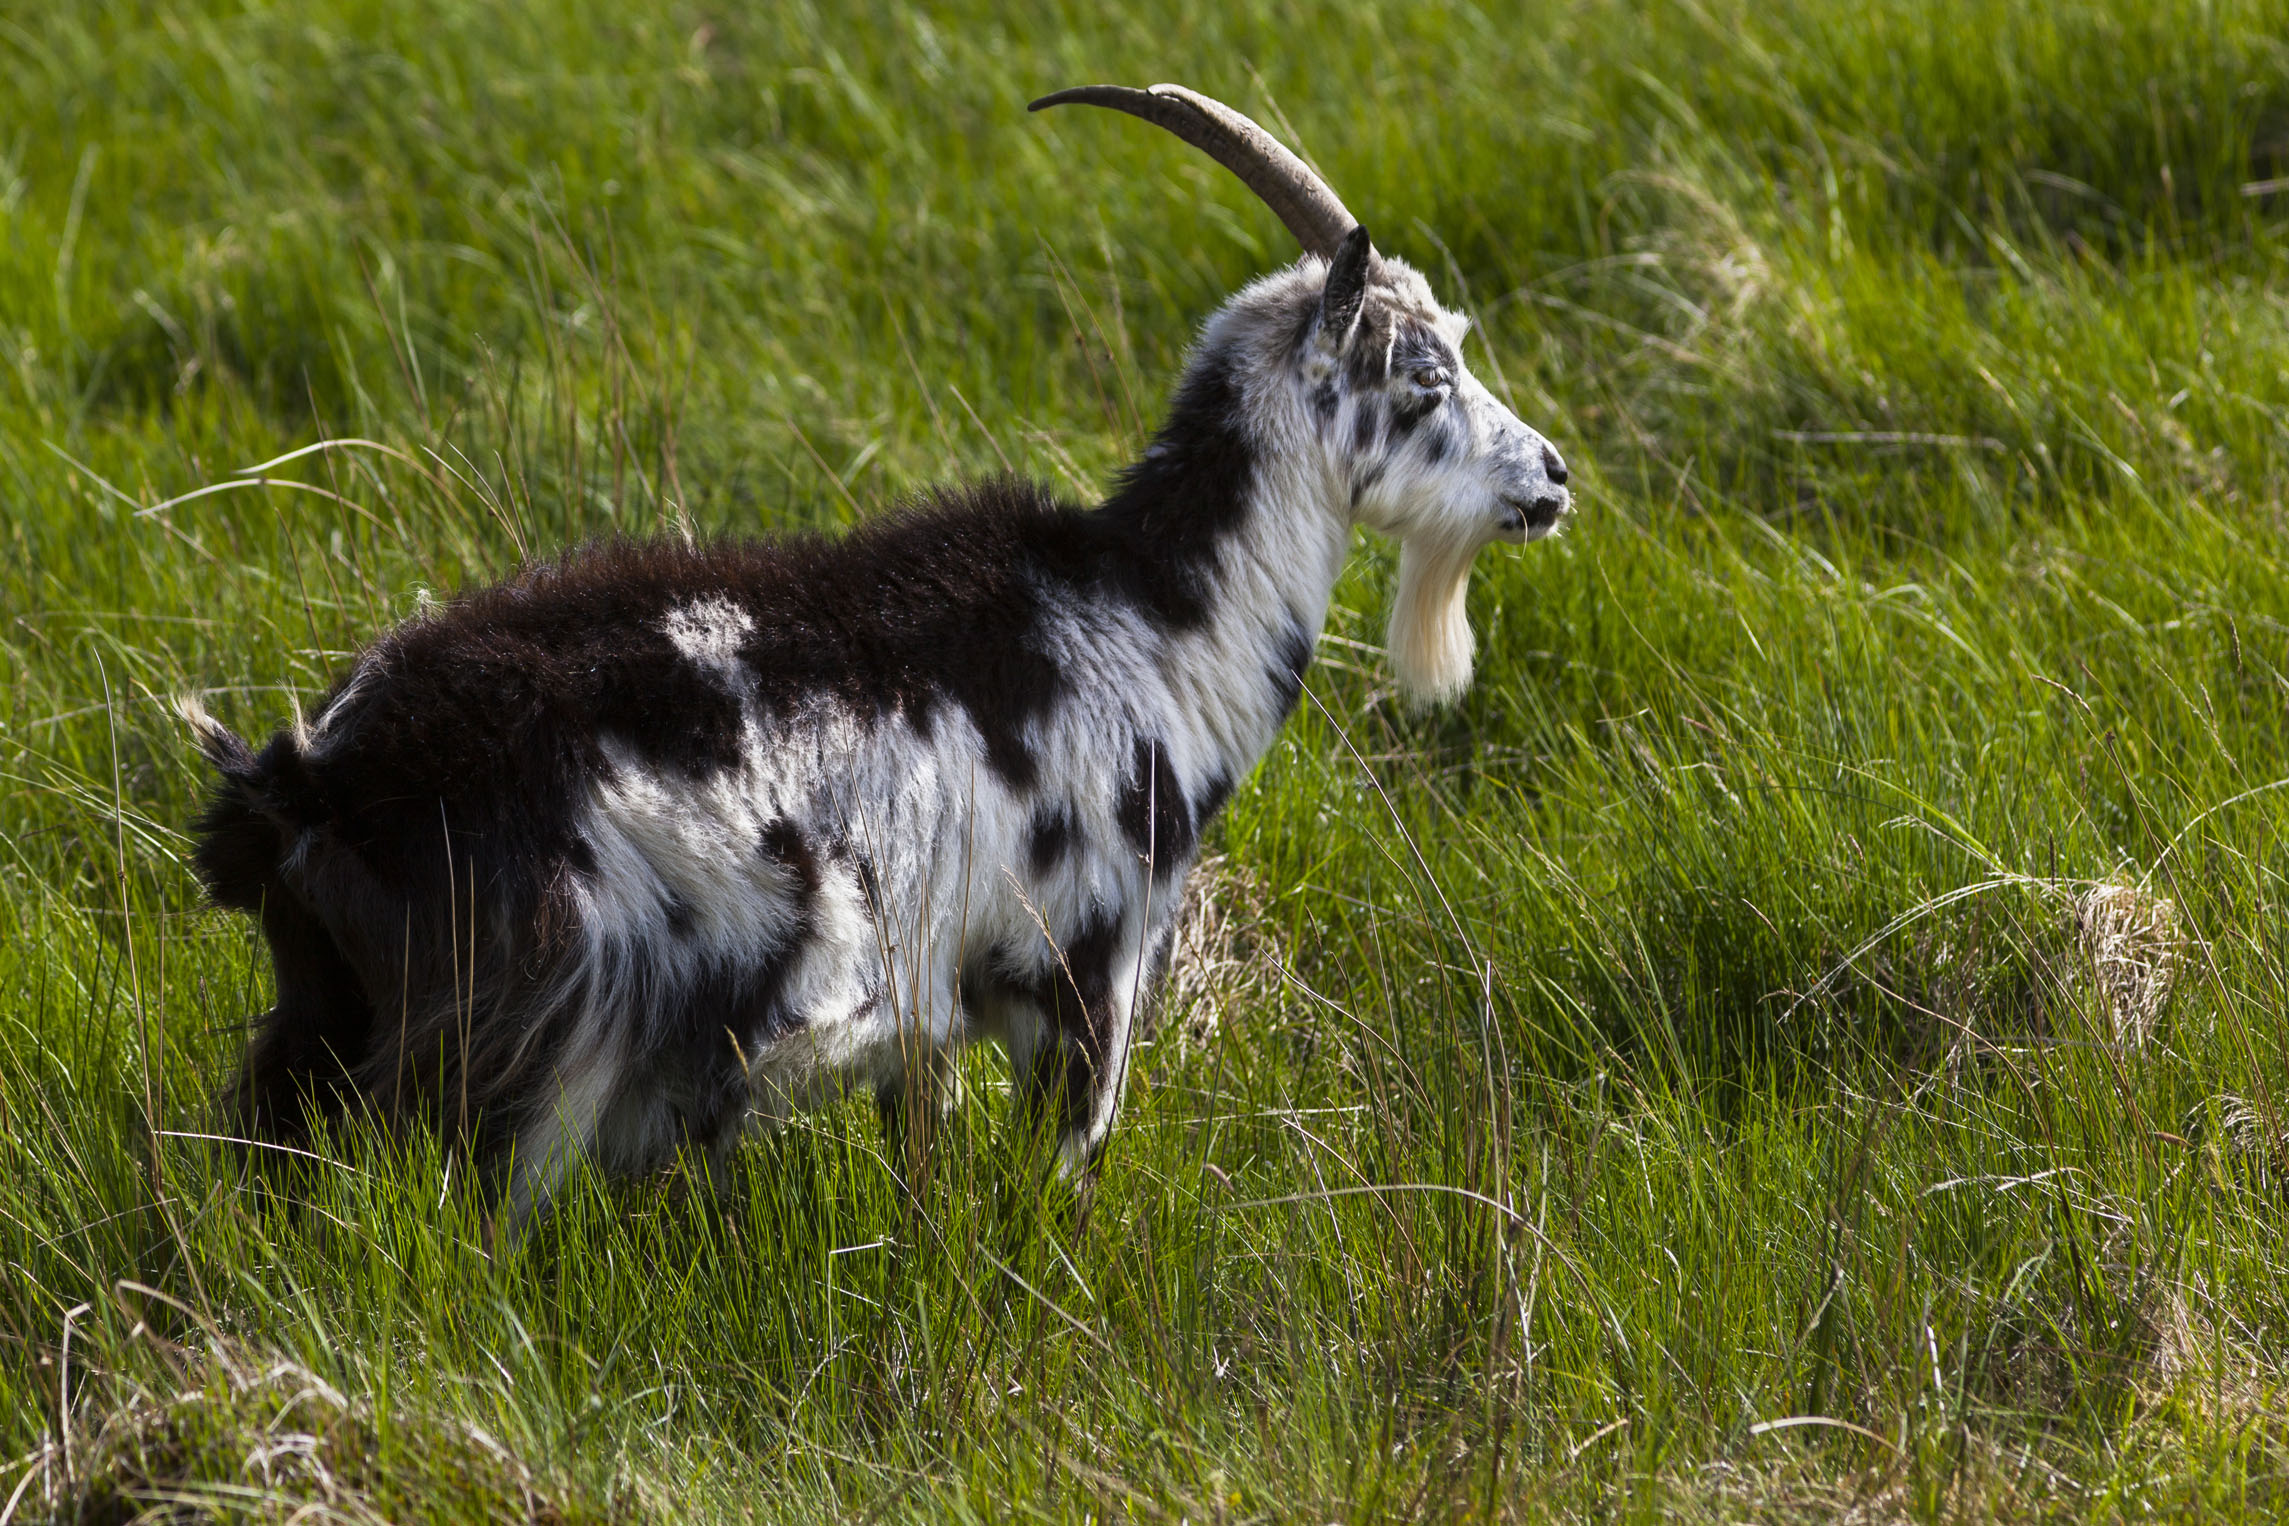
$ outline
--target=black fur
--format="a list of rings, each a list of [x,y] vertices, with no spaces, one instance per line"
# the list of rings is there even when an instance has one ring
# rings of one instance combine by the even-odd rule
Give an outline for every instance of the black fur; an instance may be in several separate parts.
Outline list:
[[[1381,412],[1369,399],[1363,398],[1357,403],[1354,419],[1354,435],[1353,444],[1356,451],[1365,452],[1373,448],[1378,438],[1382,425]]]
[[[1118,805],[1117,819],[1127,840],[1137,853],[1151,863],[1154,875],[1162,879],[1189,862],[1196,839],[1190,809],[1165,748],[1154,739],[1137,738],[1129,778]]]
[[[823,884],[816,854],[799,828],[792,822],[782,818],[771,822],[761,834],[760,851],[793,871],[805,896],[815,896]]]
[[[1123,596],[1161,630],[1197,629],[1208,618],[1211,575],[1220,543],[1242,525],[1256,474],[1255,454],[1242,429],[1240,396],[1228,360],[1210,354],[1194,363],[1177,390],[1169,416],[1146,454],[1124,472],[1112,497],[1097,514],[1085,516],[1098,540],[1084,560],[1093,566],[1093,578]]]
[[[1037,1116],[1045,1115],[1060,1132],[1085,1115],[1095,1080],[1104,1068],[1112,1037],[1114,969],[1122,922],[1117,908],[1100,907],[1075,937],[1050,953],[1046,963],[1005,952],[994,958],[985,978],[989,991],[1020,1001],[1048,1018],[1048,1033],[1018,1080],[1021,1105]]]
[[[1219,772],[1208,780],[1191,806],[1197,829],[1204,832],[1220,813],[1232,794],[1233,784],[1229,775]]]
[[[783,1000],[787,976],[807,934],[801,928],[754,963],[713,967],[688,989],[661,992],[649,1016],[650,1030],[640,1048],[650,1064],[643,1078],[669,1098],[684,1138],[706,1147],[721,1148],[734,1134],[749,1102],[746,1044],[769,1042],[802,1027],[802,1015]]]
[[[1064,862],[1077,846],[1079,824],[1076,815],[1069,806],[1059,803],[1038,808],[1029,824],[1027,848],[1028,866],[1035,876],[1047,875]]]
[[[1344,237],[1330,263],[1322,294],[1320,321],[1324,331],[1340,350],[1347,344],[1363,309],[1375,259],[1370,237],[1364,225],[1356,225]]]

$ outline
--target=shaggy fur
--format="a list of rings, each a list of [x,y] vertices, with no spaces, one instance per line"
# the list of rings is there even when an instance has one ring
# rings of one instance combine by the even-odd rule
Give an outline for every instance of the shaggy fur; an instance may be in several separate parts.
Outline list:
[[[751,1116],[780,1117],[848,1081],[874,1085],[888,1106],[962,1044],[988,1037],[1008,1048],[1022,1104],[1047,1116],[1069,1170],[1085,1167],[1111,1127],[1141,1006],[1159,978],[1199,837],[1295,704],[1355,522],[1398,536],[1405,547],[1391,651],[1410,692],[1440,699],[1467,683],[1472,652],[1461,601],[1470,557],[1488,541],[1545,534],[1567,507],[1558,456],[1469,377],[1457,353],[1464,322],[1436,306],[1419,274],[1374,254],[1360,231],[1330,264],[1313,258],[1251,285],[1207,324],[1154,442],[1102,506],[1082,510],[1018,481],[945,492],[840,539],[601,545],[412,619],[365,649],[310,720],[254,750],[191,706],[194,730],[223,779],[198,828],[197,865],[216,901],[260,916],[278,981],[228,1098],[239,1129],[283,1142],[349,1107],[428,1118],[510,1166],[514,1211],[542,1207],[577,1155],[617,1172],[647,1170],[686,1146],[720,1154]]]

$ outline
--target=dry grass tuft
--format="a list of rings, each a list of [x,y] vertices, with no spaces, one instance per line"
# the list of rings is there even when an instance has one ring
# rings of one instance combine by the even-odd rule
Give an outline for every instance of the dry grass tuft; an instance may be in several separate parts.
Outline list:
[[[1226,1013],[1269,1000],[1278,989],[1282,959],[1269,919],[1270,893],[1255,873],[1219,854],[1201,859],[1189,881],[1177,929],[1163,1011],[1176,1020],[1172,1036],[1187,1044],[1198,1044],[1215,1035]]]
[[[2173,901],[2128,885],[2108,883],[2095,886],[2079,897],[2075,906],[2076,933],[2109,1017],[2115,1039],[2129,1049],[2140,1049],[2149,1039],[2167,1002],[2184,954],[2184,938]]]
[[[1652,1488],[1664,1519],[1684,1522],[1753,1520],[1779,1526],[1819,1522],[1834,1526],[1900,1526],[1913,1519],[1894,1469],[1878,1469],[1859,1474],[1839,1473],[1808,1467],[1804,1459],[1714,1461],[1687,1472],[1665,1475]]]
[[[177,1381],[158,1387],[121,1380],[107,1412],[80,1431],[69,1451],[53,1443],[33,1463],[16,1503],[29,1517],[84,1523],[224,1521],[380,1523],[407,1516],[571,1525],[575,1522],[628,1518],[630,1501],[593,1499],[551,1471],[533,1467],[479,1425],[462,1418],[410,1413],[399,1403],[384,1417],[297,1361],[218,1347],[201,1353],[176,1352]]]

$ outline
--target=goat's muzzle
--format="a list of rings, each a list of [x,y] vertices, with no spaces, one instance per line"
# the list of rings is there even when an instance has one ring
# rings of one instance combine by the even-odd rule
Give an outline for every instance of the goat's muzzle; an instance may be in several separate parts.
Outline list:
[[[1528,497],[1505,498],[1497,521],[1503,538],[1523,541],[1540,538],[1550,532],[1571,507],[1571,495],[1561,488]]]

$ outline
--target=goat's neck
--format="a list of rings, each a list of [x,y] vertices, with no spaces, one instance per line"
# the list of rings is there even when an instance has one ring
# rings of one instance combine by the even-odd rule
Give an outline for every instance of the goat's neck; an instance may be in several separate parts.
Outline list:
[[[1350,523],[1317,471],[1297,464],[1281,465],[1277,456],[1259,459],[1240,522],[1219,546],[1212,597],[1203,627],[1185,639],[1198,644],[1199,661],[1179,663],[1193,683],[1187,702],[1212,759],[1202,763],[1235,783],[1251,771],[1268,748],[1296,698],[1296,687],[1322,633],[1330,601],[1349,546]]]
[[[1178,716],[1170,717],[1187,735],[1188,784],[1236,783],[1258,763],[1296,699],[1298,674],[1316,646],[1351,534],[1348,495],[1330,477],[1310,419],[1249,401],[1279,395],[1277,378],[1247,375],[1251,363],[1240,348],[1210,344],[1189,366],[1155,439],[1104,506],[1113,554],[1128,562],[1128,574],[1169,643],[1163,669]]]

